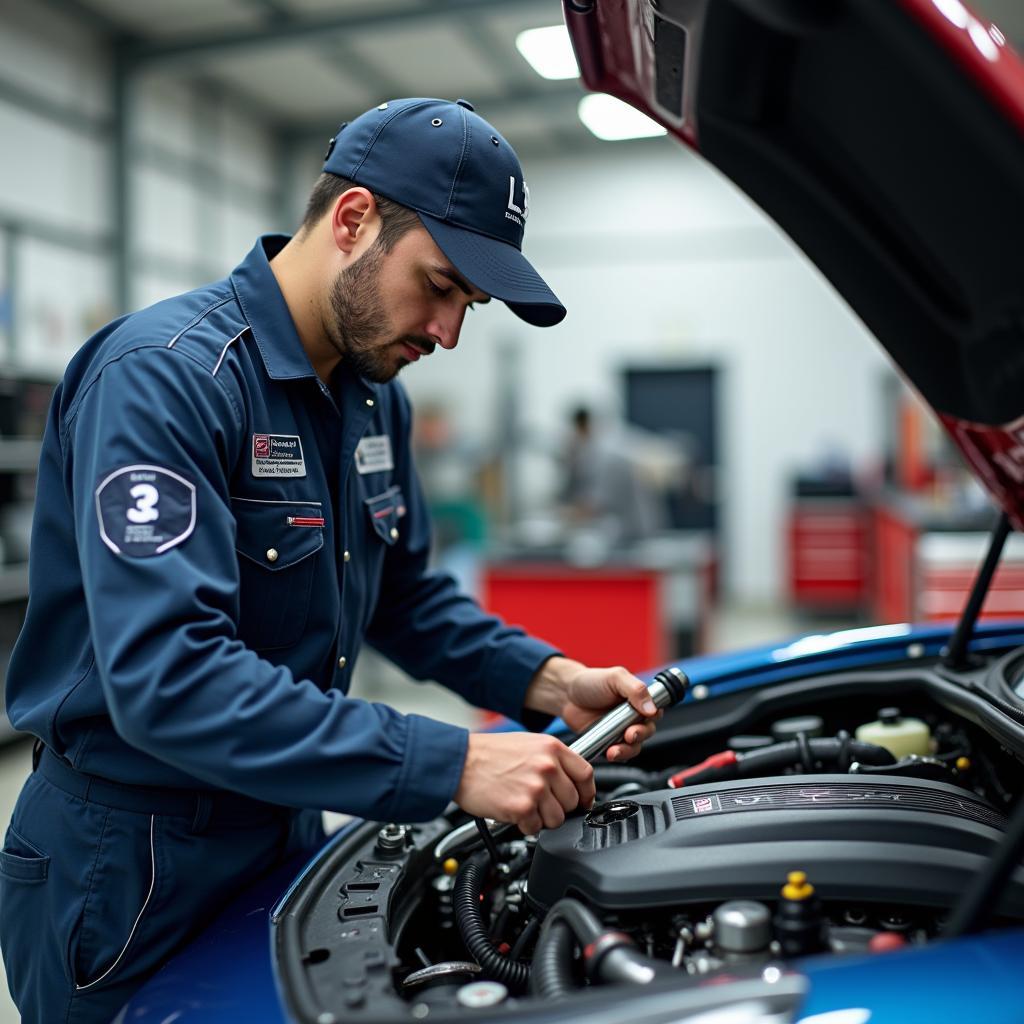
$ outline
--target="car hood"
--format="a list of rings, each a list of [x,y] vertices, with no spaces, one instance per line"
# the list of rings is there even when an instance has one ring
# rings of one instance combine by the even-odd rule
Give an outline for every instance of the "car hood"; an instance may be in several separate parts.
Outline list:
[[[1024,528],[1024,294],[1020,252],[1024,228],[1024,65],[995,26],[973,14],[957,0],[564,0],[565,16],[586,87],[619,97],[650,116],[726,174],[772,217],[811,258],[870,329],[942,422],[979,479],[1018,528]]]

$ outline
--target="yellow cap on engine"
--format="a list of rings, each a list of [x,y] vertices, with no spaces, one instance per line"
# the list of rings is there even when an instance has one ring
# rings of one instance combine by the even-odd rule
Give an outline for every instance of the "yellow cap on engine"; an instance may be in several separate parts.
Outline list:
[[[782,897],[786,899],[800,901],[810,898],[814,893],[814,887],[807,880],[806,872],[801,871],[792,871],[787,876],[787,883],[781,890]]]
[[[454,858],[448,858],[443,863],[442,868],[445,874],[449,876],[453,876],[458,872],[459,866],[458,860]]]
[[[956,759],[955,765],[956,769],[961,772],[967,772],[971,767],[971,762],[969,758],[965,756],[962,756]]]

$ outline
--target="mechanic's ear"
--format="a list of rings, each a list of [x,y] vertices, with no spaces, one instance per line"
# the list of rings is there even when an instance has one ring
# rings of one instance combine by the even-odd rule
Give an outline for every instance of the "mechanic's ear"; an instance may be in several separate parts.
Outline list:
[[[347,190],[336,200],[331,217],[331,229],[334,242],[339,251],[347,255],[361,254],[375,239],[380,227],[380,218],[373,195],[365,188],[357,186]],[[360,253],[355,253],[358,246]]]

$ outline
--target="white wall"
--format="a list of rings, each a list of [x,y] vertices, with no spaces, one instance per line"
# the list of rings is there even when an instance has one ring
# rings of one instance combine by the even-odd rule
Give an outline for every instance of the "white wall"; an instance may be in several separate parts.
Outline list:
[[[277,215],[273,202],[276,187],[274,154],[270,134],[233,100],[206,86],[183,83],[166,74],[149,74],[140,78],[130,100],[139,156],[133,178],[133,249],[137,271],[132,304],[140,306],[222,275],[238,263],[259,235],[275,227]],[[181,169],[193,163],[200,163],[201,179]]]
[[[62,108],[80,117],[82,127],[77,129],[16,102],[5,88],[0,96],[0,223],[33,224],[36,232],[18,231],[16,242],[0,227],[0,244],[13,246],[14,281],[4,280],[4,306],[12,308],[17,331],[2,330],[0,360],[49,373],[57,373],[74,347],[71,339],[94,327],[98,309],[105,313],[110,309],[109,272],[101,250],[70,249],[46,240],[46,231],[73,232],[86,241],[100,239],[109,226],[108,197],[104,183],[107,172],[106,143],[83,126],[108,113],[102,50],[91,36],[78,32],[72,23],[24,2],[5,3],[0,25],[0,74],[11,92],[37,97],[42,105]],[[20,350],[11,349],[11,334],[16,334]]]
[[[102,38],[83,23],[30,0],[5,0],[0,18],[0,249],[6,257],[14,227],[13,333],[0,316],[0,363],[56,377],[86,336],[118,313],[114,296],[111,116],[112,91],[110,55]],[[182,81],[172,74],[149,74],[135,81],[129,95],[131,134],[129,308],[137,308],[230,271],[258,235],[276,223],[273,139],[257,114],[222,92]],[[0,308],[7,309],[8,275],[5,265],[0,271]]]

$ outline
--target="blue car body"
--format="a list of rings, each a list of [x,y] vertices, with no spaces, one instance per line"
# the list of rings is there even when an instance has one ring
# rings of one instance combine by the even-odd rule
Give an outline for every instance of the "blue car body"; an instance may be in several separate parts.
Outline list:
[[[904,1024],[920,1020],[937,1024],[985,1020],[989,1024],[1017,1022],[1024,1018],[1021,1002],[1021,965],[1024,961],[1024,928],[876,956],[818,957],[797,964],[809,987],[797,1020],[813,1024]],[[294,890],[327,855],[363,823],[356,819],[334,834],[312,860],[287,863],[233,902],[202,935],[163,968],[131,999],[118,1018],[118,1024],[217,1024],[244,1020],[248,1024],[291,1024],[279,986],[275,961],[275,921]],[[950,638],[949,628],[902,624],[800,636],[784,643],[680,661],[692,683],[687,701],[708,700],[733,691],[839,672],[937,656]],[[1024,622],[979,625],[971,649],[977,652],[996,653],[1024,645]]]

